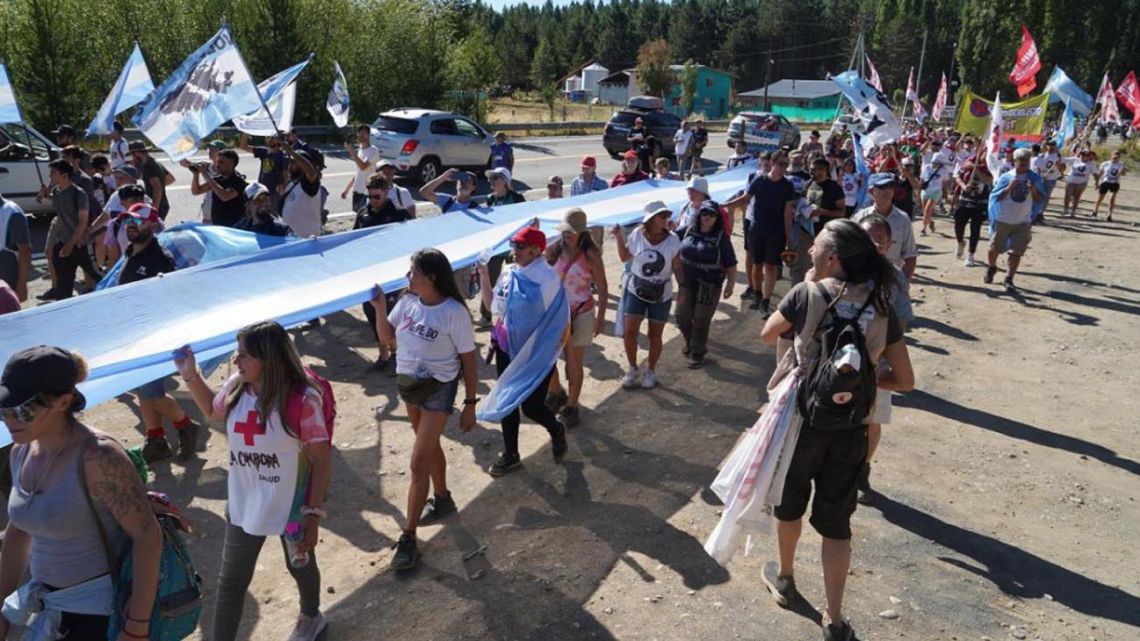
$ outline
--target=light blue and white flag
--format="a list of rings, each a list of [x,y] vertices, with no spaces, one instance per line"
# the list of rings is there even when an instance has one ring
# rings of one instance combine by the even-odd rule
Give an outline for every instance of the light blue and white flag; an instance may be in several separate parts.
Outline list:
[[[334,121],[338,127],[343,127],[347,126],[350,112],[350,98],[345,77],[338,63],[334,61],[336,77],[327,98],[327,108]]]
[[[262,104],[255,84],[228,28],[223,26],[213,37],[185,60],[143,104],[133,121],[147,138],[176,161],[187,158],[196,152],[201,141],[221,125],[234,117],[256,111]]]
[[[870,146],[898,140],[902,134],[902,129],[889,104],[887,97],[858,75],[856,71],[850,70],[833,77],[833,81],[854,107],[864,126],[864,144]]]
[[[1050,94],[1049,103],[1070,101],[1074,114],[1086,116],[1092,111],[1094,104],[1094,98],[1082,89],[1059,67],[1055,67],[1043,91]]]
[[[1060,126],[1055,135],[1054,139],[1059,149],[1063,149],[1067,141],[1075,136],[1076,128],[1074,109],[1074,101],[1066,98],[1065,103],[1065,109]]]
[[[137,42],[132,52],[111,91],[87,129],[86,136],[105,135],[111,133],[115,116],[129,109],[145,99],[155,89],[140,47]]]
[[[240,131],[249,135],[268,136],[291,129],[294,112],[296,91],[296,79],[313,58],[311,54],[306,60],[274,75],[258,84],[258,88],[269,110],[268,114],[263,107],[252,113],[233,117],[234,126]]]
[[[871,172],[866,162],[863,146],[864,142],[860,134],[853,132],[854,146],[854,162],[858,178],[856,196],[856,209],[867,206],[869,200],[868,195],[869,179]]]
[[[0,62],[0,124],[23,122],[15,97],[14,91],[5,65]]]

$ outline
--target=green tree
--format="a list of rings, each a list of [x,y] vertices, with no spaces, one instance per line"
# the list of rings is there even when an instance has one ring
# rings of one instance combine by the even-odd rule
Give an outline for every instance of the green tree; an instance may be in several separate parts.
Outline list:
[[[681,105],[683,109],[683,113],[687,115],[692,113],[698,88],[698,67],[690,57],[684,64],[679,76],[679,81],[681,93]]]
[[[674,77],[670,68],[670,50],[669,45],[663,38],[647,43],[640,48],[638,54],[638,66],[637,73],[639,85],[646,94],[664,98],[670,90],[674,81]]]
[[[557,79],[559,71],[559,65],[555,46],[551,41],[549,34],[544,34],[540,39],[534,54],[534,58],[531,67],[531,80],[536,87],[544,87]]]
[[[475,119],[485,123],[487,112],[485,94],[487,89],[497,83],[502,73],[501,62],[488,33],[480,26],[474,26],[459,44],[448,51],[447,58],[447,79],[453,89],[466,92],[470,91],[474,93]]]
[[[551,83],[543,86],[540,90],[541,101],[548,107],[549,113],[549,121],[554,123],[555,117],[554,110],[557,99],[560,94],[559,87],[555,84]]]

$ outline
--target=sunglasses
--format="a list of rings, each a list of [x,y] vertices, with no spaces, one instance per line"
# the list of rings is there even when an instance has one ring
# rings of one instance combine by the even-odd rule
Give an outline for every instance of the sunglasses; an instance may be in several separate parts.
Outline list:
[[[140,226],[149,221],[149,219],[145,219],[137,216],[124,216],[121,218],[121,222],[129,226],[132,225],[136,226]]]
[[[717,212],[703,210],[699,212],[699,216],[702,217],[715,217],[717,214]]]
[[[27,423],[34,419],[35,414],[32,408],[32,404],[37,404],[41,397],[41,394],[37,394],[18,406],[10,408],[0,408],[0,418],[7,422],[13,419],[21,423]]]
[[[381,194],[371,194],[371,193],[367,195],[368,200],[373,200],[377,201],[383,199],[385,195]]]

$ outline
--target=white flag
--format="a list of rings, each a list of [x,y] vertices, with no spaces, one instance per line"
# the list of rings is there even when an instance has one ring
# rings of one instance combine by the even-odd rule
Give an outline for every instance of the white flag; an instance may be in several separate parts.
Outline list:
[[[937,122],[941,119],[947,100],[947,80],[945,74],[943,72],[939,90],[937,94],[936,99],[932,108],[931,116],[933,120]]]
[[[306,60],[274,75],[258,84],[258,89],[270,112],[262,108],[252,113],[233,117],[233,123],[238,130],[250,135],[271,136],[291,129],[294,112],[296,89],[296,79],[313,58],[312,54]]]
[[[1101,124],[1105,124],[1114,123],[1118,125],[1121,124],[1121,120],[1118,108],[1115,91],[1106,73],[1103,79],[1101,87],[1098,96],[1097,101],[1101,108],[1100,116],[1099,120]]]
[[[338,127],[345,127],[348,123],[350,111],[350,98],[345,77],[338,63],[334,61],[336,77],[327,99],[327,108],[334,121]]]
[[[870,84],[876,88],[881,93],[883,90],[882,84],[878,73],[869,56],[864,55],[867,63],[870,75],[868,80]]]
[[[987,165],[996,178],[998,169],[1001,165],[1003,154],[1002,148],[1003,140],[1003,112],[1000,101],[1000,91],[995,97],[994,103],[991,109],[991,117],[985,140],[985,148]]]

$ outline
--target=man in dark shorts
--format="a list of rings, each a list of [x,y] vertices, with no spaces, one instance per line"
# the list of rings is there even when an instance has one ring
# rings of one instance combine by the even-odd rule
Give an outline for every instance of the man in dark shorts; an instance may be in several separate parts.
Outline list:
[[[752,221],[748,229],[748,247],[752,255],[753,282],[761,283],[761,295],[759,299],[754,298],[749,309],[759,309],[765,318],[770,314],[770,304],[777,277],[777,268],[782,263],[781,253],[791,249],[787,244],[791,237],[794,205],[798,197],[795,188],[784,176],[789,163],[787,154],[781,151],[774,154],[770,171],[766,175],[761,173],[752,179],[744,193],[728,201],[725,205],[730,208],[746,202],[751,198]]]

